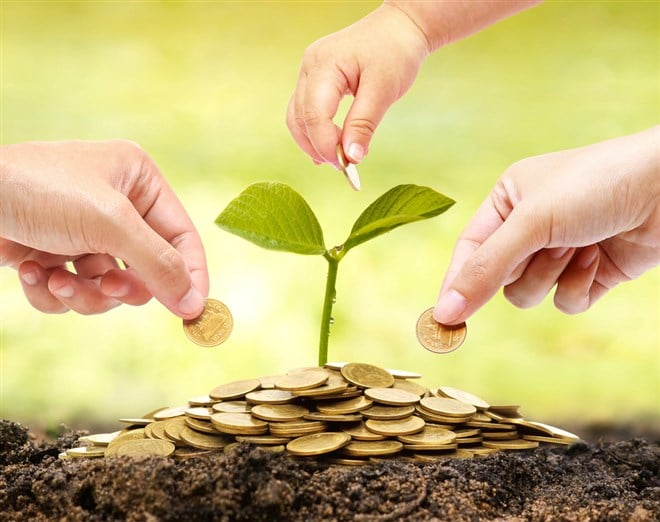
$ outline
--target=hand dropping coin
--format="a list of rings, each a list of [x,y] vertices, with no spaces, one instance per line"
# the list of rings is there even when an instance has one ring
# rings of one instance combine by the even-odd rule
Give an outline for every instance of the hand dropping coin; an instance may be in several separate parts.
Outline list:
[[[433,317],[433,308],[429,308],[421,314],[417,322],[416,329],[417,340],[428,350],[434,353],[444,354],[455,350],[461,346],[466,336],[466,323],[462,323],[458,325],[444,325],[437,322]]]
[[[344,154],[341,144],[338,144],[336,149],[338,161],[344,175],[351,186],[354,190],[359,191],[361,187],[361,184],[358,172],[356,166],[348,161]]]
[[[222,302],[209,298],[206,299],[204,308],[200,316],[194,319],[183,321],[183,328],[187,337],[195,343],[201,346],[208,347],[216,346],[226,341],[233,329],[233,318],[229,309]]]

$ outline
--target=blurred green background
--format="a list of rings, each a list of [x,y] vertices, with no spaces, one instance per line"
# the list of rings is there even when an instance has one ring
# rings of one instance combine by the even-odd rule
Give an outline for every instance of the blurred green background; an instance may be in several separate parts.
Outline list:
[[[452,355],[438,356],[425,351],[415,340],[414,326],[419,313],[434,303],[456,237],[505,168],[522,157],[579,146],[648,128],[660,120],[659,7],[657,2],[549,2],[445,48],[428,59],[411,91],[388,112],[360,169],[364,190],[354,194],[339,173],[327,166],[315,167],[293,142],[283,120],[304,48],[320,37],[344,27],[371,11],[379,2],[2,2],[2,141],[128,138],[141,144],[158,163],[193,218],[204,239],[211,273],[211,295],[226,302],[235,315],[235,330],[228,343],[213,349],[198,348],[184,337],[180,321],[154,301],[139,309],[125,306],[100,316],[44,315],[29,307],[13,270],[0,270],[1,371],[1,415],[40,428],[64,423],[79,428],[113,427],[118,416],[135,416],[159,406],[179,404],[226,381],[275,373],[316,362],[317,338],[326,264],[321,258],[266,251],[221,231],[212,223],[220,210],[248,184],[269,179],[290,184],[303,194],[319,217],[328,245],[342,243],[359,212],[389,187],[403,182],[429,185],[458,201],[449,212],[433,220],[405,227],[358,248],[341,264],[329,359],[358,361],[423,372],[427,386],[452,385],[500,403],[520,403],[528,417],[563,423],[606,420],[620,422],[659,417],[660,343],[660,270],[615,289],[585,315],[566,316],[553,309],[551,297],[534,310],[517,310],[499,295],[470,320],[467,343]]]

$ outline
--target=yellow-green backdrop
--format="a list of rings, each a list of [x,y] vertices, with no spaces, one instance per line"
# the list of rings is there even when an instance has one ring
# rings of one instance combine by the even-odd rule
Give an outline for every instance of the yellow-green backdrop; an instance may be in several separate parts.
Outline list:
[[[340,265],[330,359],[362,361],[423,372],[426,385],[452,385],[476,393],[493,402],[521,403],[529,417],[562,422],[658,418],[660,273],[657,269],[638,280],[615,289],[586,314],[566,317],[554,309],[550,298],[535,310],[517,310],[499,295],[471,319],[463,348],[447,356],[432,355],[416,343],[414,327],[418,313],[433,304],[456,237],[505,167],[523,157],[586,144],[647,128],[660,120],[659,6],[657,2],[548,2],[439,51],[427,60],[412,90],[389,111],[360,170],[364,189],[355,194],[330,166],[315,167],[291,140],[283,120],[303,51],[315,39],[350,24],[377,6],[378,2],[180,2],[134,1],[2,1],[2,92],[1,141],[126,138],[140,143],[155,159],[189,211],[205,242],[211,276],[211,295],[228,303],[235,316],[235,330],[227,344],[211,349],[197,347],[184,337],[180,321],[155,302],[139,308],[125,306],[100,316],[45,315],[29,307],[13,270],[0,269],[1,371],[1,416],[36,426],[111,427],[118,416],[134,416],[161,405],[175,405],[228,380],[270,374],[314,363],[326,263],[320,258],[266,251],[221,231],[212,223],[221,209],[249,183],[266,180],[286,182],[301,192],[318,214],[328,245],[341,243],[362,208],[398,182],[430,185],[459,202],[440,218],[403,228],[354,250]]]

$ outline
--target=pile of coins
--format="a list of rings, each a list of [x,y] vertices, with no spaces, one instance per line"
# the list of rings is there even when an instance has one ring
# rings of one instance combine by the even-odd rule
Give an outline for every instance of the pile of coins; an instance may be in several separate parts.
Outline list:
[[[387,370],[365,363],[329,363],[322,368],[316,367],[294,369],[285,374],[237,381],[217,386],[206,395],[192,398],[185,405],[160,409],[138,418],[119,419],[128,427],[117,432],[91,435],[79,438],[84,445],[61,453],[60,458],[159,455],[180,458],[198,457],[220,451],[228,452],[241,443],[251,443],[269,451],[284,452],[296,457],[322,457],[335,464],[356,465],[391,458],[431,462],[443,459],[481,457],[498,451],[529,450],[543,443],[568,445],[580,439],[576,435],[550,425],[523,419],[517,405],[491,405],[475,395],[450,387],[427,388],[414,381],[422,375],[398,370]]]

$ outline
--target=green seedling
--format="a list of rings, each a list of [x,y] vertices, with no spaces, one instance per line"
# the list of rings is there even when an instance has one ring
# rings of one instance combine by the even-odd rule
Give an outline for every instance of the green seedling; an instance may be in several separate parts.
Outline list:
[[[328,269],[323,306],[319,344],[319,365],[323,366],[327,361],[330,326],[332,322],[332,310],[336,297],[335,287],[338,265],[349,250],[371,239],[405,224],[430,218],[442,213],[454,204],[454,200],[427,187],[407,184],[394,187],[375,200],[358,218],[345,242],[330,249],[326,248],[321,227],[313,211],[301,195],[287,185],[279,183],[264,182],[251,185],[229,204],[216,219],[216,224],[223,229],[250,241],[264,248],[309,255],[321,255],[328,261]]]

